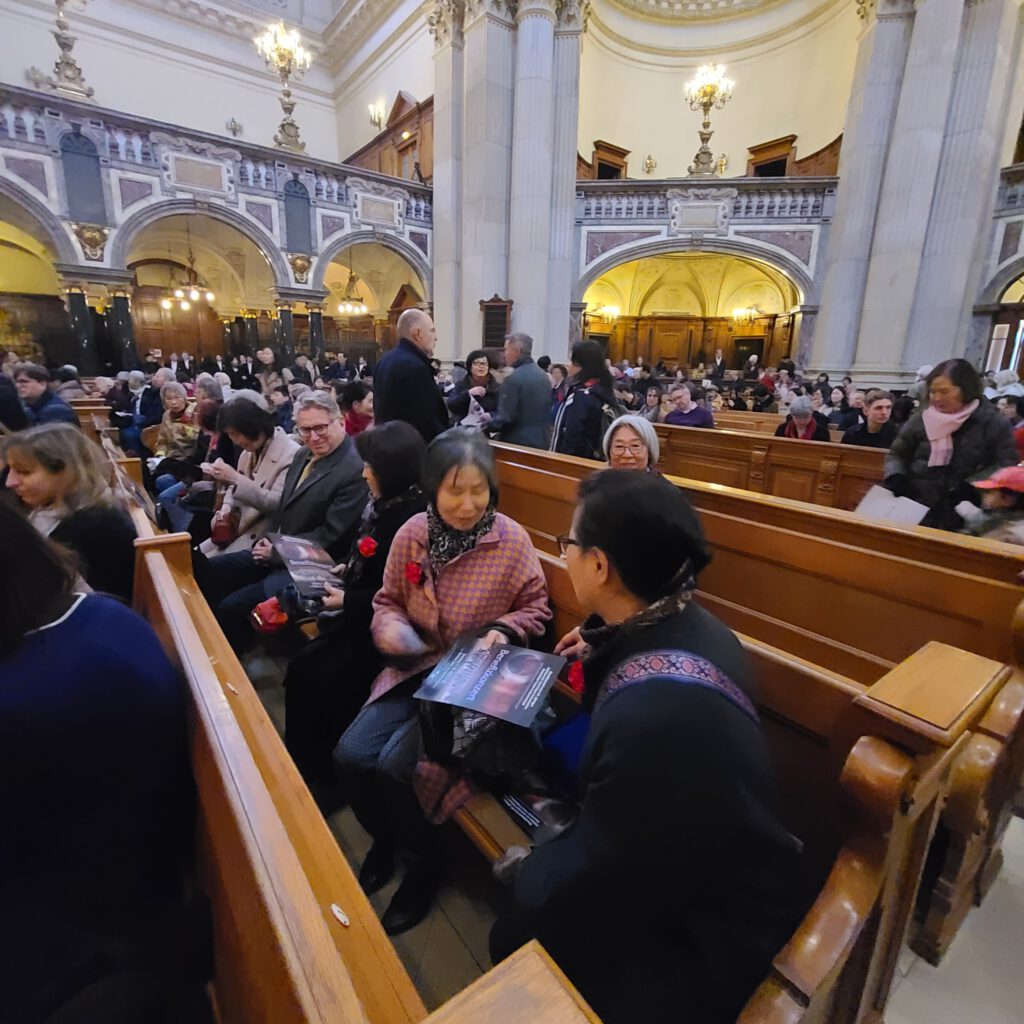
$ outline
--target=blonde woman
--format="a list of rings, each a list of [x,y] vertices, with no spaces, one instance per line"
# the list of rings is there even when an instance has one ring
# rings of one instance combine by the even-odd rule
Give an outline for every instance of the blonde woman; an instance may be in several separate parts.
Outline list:
[[[134,570],[134,526],[109,485],[108,467],[100,449],[76,428],[66,424],[47,424],[11,435],[0,448],[0,457],[7,472],[6,487],[17,495],[37,531],[72,550],[78,557],[80,574],[94,591],[107,592],[130,603]]]

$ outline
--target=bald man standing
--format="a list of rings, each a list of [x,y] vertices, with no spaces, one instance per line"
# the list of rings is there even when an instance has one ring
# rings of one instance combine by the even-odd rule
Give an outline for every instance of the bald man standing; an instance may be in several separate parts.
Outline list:
[[[377,365],[374,375],[374,411],[376,424],[397,420],[405,421],[417,429],[427,443],[449,426],[449,414],[443,398],[436,384],[430,362],[436,343],[436,329],[429,315],[420,309],[411,308],[404,311],[399,318],[397,328],[400,340],[397,346],[385,355]]]

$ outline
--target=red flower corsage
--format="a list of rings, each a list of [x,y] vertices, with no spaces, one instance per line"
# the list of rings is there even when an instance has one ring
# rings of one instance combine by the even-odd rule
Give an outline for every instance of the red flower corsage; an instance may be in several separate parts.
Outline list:
[[[374,556],[378,549],[378,545],[375,539],[368,535],[361,538],[357,544],[357,549],[360,555],[364,558],[370,558]]]
[[[583,664],[579,661],[573,661],[568,668],[567,684],[574,692],[582,694],[585,689]]]
[[[404,573],[406,580],[415,585],[421,585],[425,578],[422,566],[418,563],[414,561],[408,561],[404,568]]]

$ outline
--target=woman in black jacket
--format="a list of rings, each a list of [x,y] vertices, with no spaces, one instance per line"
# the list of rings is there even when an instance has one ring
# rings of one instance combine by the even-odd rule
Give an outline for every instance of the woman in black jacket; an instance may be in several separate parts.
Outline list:
[[[111,594],[131,604],[135,561],[134,541],[136,534],[133,523],[108,483],[108,468],[99,447],[70,424],[47,424],[8,437],[0,453],[7,471],[6,487],[14,491],[28,511],[28,518],[40,533],[71,549],[78,557],[80,574],[94,591]]]
[[[624,410],[616,403],[611,376],[606,364],[603,350],[595,341],[585,341],[574,344],[571,354],[570,376],[565,397],[559,407],[555,418],[550,451],[596,460],[603,460],[603,438],[612,419]]]
[[[290,661],[284,683],[286,690],[286,745],[307,782],[329,785],[333,782],[332,753],[339,738],[368,698],[370,685],[382,666],[370,632],[374,597],[382,583],[384,569],[394,535],[407,520],[426,509],[426,499],[419,485],[426,446],[417,429],[402,421],[391,421],[356,436],[355,445],[364,462],[364,475],[371,493],[358,534],[345,564],[338,569],[339,586],[331,589],[324,601],[325,613],[319,617],[320,635]]]
[[[679,490],[661,477],[610,469],[582,481],[571,534],[560,539],[576,596],[593,616],[558,648],[583,653],[584,702],[593,712],[582,761],[582,808],[577,824],[552,841],[534,848],[519,864],[514,881],[515,910],[498,921],[491,937],[492,955],[500,959],[536,936],[606,1024],[677,1022],[684,1004],[687,1024],[731,1024],[787,940],[797,920],[798,844],[778,820],[772,766],[750,694],[750,671],[740,642],[726,626],[690,599],[697,574],[709,559],[696,515]]]
[[[466,360],[467,375],[456,383],[450,395],[446,399],[447,407],[457,423],[467,416],[471,407],[470,397],[474,399],[486,413],[492,415],[497,411],[500,386],[493,376],[489,358],[484,350],[477,350],[470,353]]]

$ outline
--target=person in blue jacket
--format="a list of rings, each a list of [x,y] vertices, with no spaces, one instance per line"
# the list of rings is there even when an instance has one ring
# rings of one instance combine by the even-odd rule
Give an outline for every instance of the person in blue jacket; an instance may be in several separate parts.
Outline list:
[[[50,390],[51,375],[45,367],[32,363],[22,363],[15,367],[14,381],[31,425],[39,425],[47,423],[63,422],[78,425],[78,418],[72,407]]]

